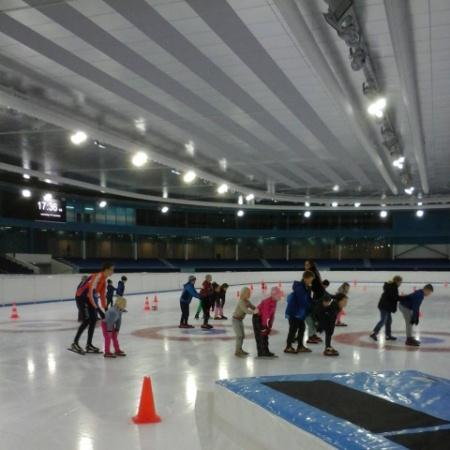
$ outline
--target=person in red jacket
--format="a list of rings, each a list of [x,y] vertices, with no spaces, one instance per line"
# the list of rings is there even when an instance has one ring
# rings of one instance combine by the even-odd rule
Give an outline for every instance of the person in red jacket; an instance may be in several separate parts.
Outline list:
[[[203,323],[200,328],[206,329],[210,329],[214,327],[209,324],[210,312],[212,304],[213,291],[214,291],[212,283],[212,275],[208,274],[202,284],[202,289],[201,287],[200,294],[201,304],[203,312]]]
[[[268,338],[273,325],[277,303],[279,301],[283,298],[283,294],[280,288],[274,286],[271,290],[271,296],[261,301],[257,308],[259,312],[258,314],[254,314],[252,318],[254,332],[258,356],[262,358],[272,358],[277,357],[275,354],[269,351],[269,340]]]

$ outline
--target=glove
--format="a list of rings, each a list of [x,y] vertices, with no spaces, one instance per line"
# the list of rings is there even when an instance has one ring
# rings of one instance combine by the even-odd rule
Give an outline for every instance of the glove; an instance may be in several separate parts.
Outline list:
[[[101,320],[105,319],[105,315],[103,311],[99,308],[97,308],[97,314],[100,316]]]

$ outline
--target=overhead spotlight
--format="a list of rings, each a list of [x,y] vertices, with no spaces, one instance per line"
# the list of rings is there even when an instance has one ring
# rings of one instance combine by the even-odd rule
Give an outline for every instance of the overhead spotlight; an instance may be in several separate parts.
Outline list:
[[[45,193],[42,198],[43,198],[44,201],[51,201],[53,199],[53,195],[50,193]]]
[[[80,145],[86,141],[88,136],[87,135],[85,132],[81,131],[75,131],[70,137],[71,142],[75,145]]]
[[[386,218],[388,216],[388,212],[386,210],[382,210],[381,212],[380,210],[380,217],[382,218]]]
[[[361,205],[361,203],[359,202],[355,202],[354,205],[355,208],[359,208]]]
[[[415,189],[414,186],[410,186],[410,187],[404,189],[404,192],[408,195],[412,195]]]
[[[422,210],[417,210],[416,212],[416,216],[420,218],[424,216],[424,211]]]
[[[244,203],[244,200],[242,195],[239,195],[238,198],[238,204],[241,205]]]
[[[21,191],[22,197],[26,198],[30,198],[32,194],[31,195],[31,191],[28,189],[24,189]]]
[[[309,202],[305,202],[304,205],[306,207],[310,207],[310,203]]]
[[[168,189],[165,185],[163,188],[162,198],[167,199],[168,197]]]
[[[25,173],[24,175],[23,173],[23,178],[28,180],[32,177],[30,175]]]
[[[181,172],[178,171],[174,169],[171,169],[171,173],[175,175],[181,175]]]
[[[94,140],[94,145],[95,145],[102,149],[106,149],[106,145],[97,140]]]
[[[225,184],[222,184],[218,186],[217,191],[219,194],[223,194],[227,193],[229,188],[227,184],[223,183]]]
[[[194,156],[195,152],[195,147],[193,142],[191,141],[189,141],[189,142],[185,144],[185,148],[187,153],[192,156]]]
[[[44,182],[48,184],[53,184],[53,181],[51,179],[47,178],[43,180],[45,181]]]
[[[405,158],[404,156],[400,156],[392,162],[393,166],[400,170],[401,170],[404,168]]]
[[[141,118],[134,120],[134,124],[137,130],[138,130],[143,133],[145,133],[146,129],[146,122],[144,118]]]
[[[148,156],[145,152],[139,151],[134,154],[131,160],[133,165],[136,167],[141,167],[145,165],[148,161]]]
[[[310,218],[311,216],[311,211],[305,211],[304,213],[304,217],[306,218]]]
[[[417,203],[418,206],[422,206],[423,205],[423,201],[422,203],[421,201]]]
[[[191,171],[188,171],[184,174],[183,179],[184,182],[189,183],[193,182],[196,178],[197,175],[196,174],[194,171],[190,170]]]
[[[219,164],[221,168],[222,171],[226,171],[227,170],[227,166],[228,164],[226,158],[223,158],[219,160]]]
[[[164,206],[161,208],[161,212],[164,214],[168,213],[169,209],[169,208],[168,206]]]
[[[242,210],[238,210],[237,212],[237,216],[239,217],[243,217],[244,215],[244,211]]]
[[[103,200],[99,202],[99,207],[101,208],[105,208],[107,206],[107,202],[104,200]]]
[[[333,208],[337,208],[338,206],[338,202],[332,202],[331,205]]]
[[[379,97],[368,106],[367,111],[369,114],[378,118],[382,118],[383,117],[385,108],[386,108],[387,102],[385,97]]]
[[[251,194],[248,194],[245,198],[247,202],[249,202],[255,199],[255,197],[253,193],[249,193]]]
[[[338,192],[340,190],[340,186],[337,184],[335,185],[334,185],[332,189],[333,189],[334,192]]]

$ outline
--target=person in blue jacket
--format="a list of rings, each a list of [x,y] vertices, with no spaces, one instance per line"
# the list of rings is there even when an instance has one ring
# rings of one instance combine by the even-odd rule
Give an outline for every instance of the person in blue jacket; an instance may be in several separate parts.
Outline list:
[[[183,285],[183,290],[180,297],[180,307],[182,312],[180,322],[179,328],[194,328],[194,326],[188,324],[189,312],[189,308],[191,301],[193,297],[200,299],[200,295],[196,290],[194,286],[195,285],[196,277],[192,275],[189,278],[187,283]]]
[[[124,296],[125,288],[125,284],[127,280],[127,278],[126,276],[122,276],[120,281],[118,283],[116,290],[116,294],[118,297],[122,297]]]
[[[433,290],[433,286],[430,284],[426,284],[423,289],[418,290],[406,296],[400,296],[399,308],[404,318],[406,327],[406,339],[405,344],[409,346],[420,346],[420,342],[413,337],[413,325],[419,325],[420,307],[424,298],[432,294]]]
[[[303,272],[302,281],[294,281],[293,286],[293,292],[287,297],[286,317],[289,322],[289,329],[286,347],[284,351],[286,353],[302,353],[311,352],[311,350],[304,346],[303,341],[305,329],[305,319],[311,311],[312,306],[311,289],[312,283],[314,279],[314,274],[310,271]],[[293,349],[293,344],[298,334],[298,345],[297,349]]]

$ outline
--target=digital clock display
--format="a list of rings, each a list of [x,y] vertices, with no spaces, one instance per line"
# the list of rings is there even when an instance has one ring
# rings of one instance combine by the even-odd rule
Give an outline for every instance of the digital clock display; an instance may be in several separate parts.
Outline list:
[[[66,213],[65,202],[58,199],[53,198],[41,199],[36,202],[36,214],[35,219],[38,220],[66,222]]]

